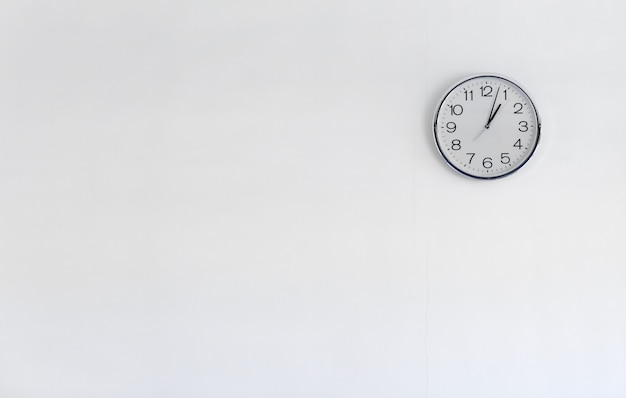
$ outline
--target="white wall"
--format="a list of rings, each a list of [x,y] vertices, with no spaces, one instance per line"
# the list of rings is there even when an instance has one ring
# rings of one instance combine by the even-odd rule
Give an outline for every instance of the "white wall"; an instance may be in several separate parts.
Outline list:
[[[592,397],[626,396],[626,179],[623,172],[626,41],[624,2],[495,1],[263,1],[95,1],[0,1],[0,397]],[[479,72],[498,72],[520,81],[534,96],[545,127],[538,152],[519,173],[497,181],[473,181],[451,172],[435,151],[430,129],[432,114],[442,91],[459,78]]]

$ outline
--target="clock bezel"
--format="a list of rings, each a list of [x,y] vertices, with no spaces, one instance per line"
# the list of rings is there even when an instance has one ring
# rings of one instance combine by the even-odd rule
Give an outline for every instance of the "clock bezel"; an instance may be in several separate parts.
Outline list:
[[[541,136],[541,119],[534,101],[528,91],[516,81],[505,75],[494,73],[480,73],[465,77],[457,82],[448,89],[441,98],[435,110],[433,121],[433,137],[438,151],[447,164],[454,170],[462,175],[473,179],[486,180],[494,180],[511,175],[523,167],[533,156],[539,144]],[[474,175],[458,167],[450,161],[444,153],[437,136],[437,122],[439,114],[446,98],[455,90],[460,86],[467,82],[478,78],[494,78],[501,79],[517,87],[528,98],[533,111],[537,119],[537,137],[528,155],[525,159],[510,170],[500,175],[490,176]]]

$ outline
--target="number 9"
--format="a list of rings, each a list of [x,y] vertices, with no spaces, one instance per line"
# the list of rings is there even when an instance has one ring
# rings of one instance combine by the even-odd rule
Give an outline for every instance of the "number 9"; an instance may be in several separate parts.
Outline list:
[[[456,124],[453,122],[450,122],[446,123],[447,132],[450,133],[454,133],[456,130]]]

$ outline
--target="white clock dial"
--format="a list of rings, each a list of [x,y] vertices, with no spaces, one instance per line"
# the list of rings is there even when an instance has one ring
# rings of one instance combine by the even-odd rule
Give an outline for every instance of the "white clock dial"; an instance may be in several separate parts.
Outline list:
[[[518,84],[505,77],[497,75],[480,75],[466,78],[447,91],[436,110],[433,124],[436,144],[443,158],[457,171],[468,176],[483,179],[491,179],[506,176],[522,167],[534,153],[540,136],[540,119],[531,98]]]

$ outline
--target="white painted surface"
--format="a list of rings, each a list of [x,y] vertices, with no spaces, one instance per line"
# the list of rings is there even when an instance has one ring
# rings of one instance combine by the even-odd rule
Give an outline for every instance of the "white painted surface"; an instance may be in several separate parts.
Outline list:
[[[113,1],[97,3],[53,0],[0,2],[0,396],[5,397],[494,397],[621,397],[626,395],[626,297],[626,179],[623,174],[626,41],[624,2],[606,0],[576,4],[551,1],[395,1],[368,3],[352,0],[318,2],[242,1]],[[508,74],[529,89],[543,118],[543,138],[536,156],[516,175],[489,183],[456,176],[439,158],[430,135],[431,114],[444,89],[463,76],[483,71]]]

